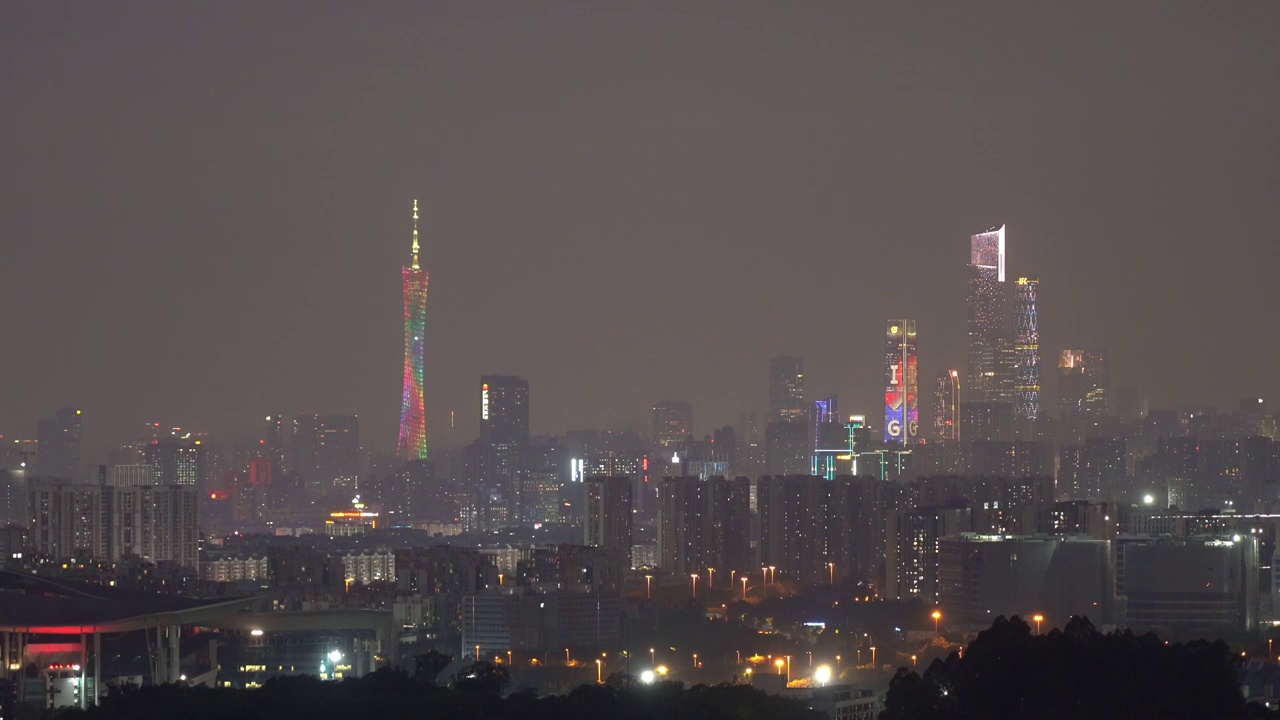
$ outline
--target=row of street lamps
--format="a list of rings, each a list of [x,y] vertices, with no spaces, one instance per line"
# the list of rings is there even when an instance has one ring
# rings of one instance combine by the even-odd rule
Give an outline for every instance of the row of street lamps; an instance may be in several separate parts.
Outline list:
[[[776,574],[777,566],[761,566],[762,584],[766,589],[772,584],[776,585]],[[746,601],[748,586],[748,579],[745,574],[741,578],[737,578],[738,571],[734,569],[731,573],[731,584],[736,580],[740,580],[742,584],[742,599]],[[697,598],[697,585],[701,573],[690,573],[692,597]],[[654,577],[652,574],[646,574],[646,600],[652,600],[652,581]],[[707,590],[714,590],[714,568],[707,568]],[[829,572],[829,583],[835,585],[835,563],[829,562],[825,564]]]
[[[667,673],[666,666],[656,666],[656,647],[649,648],[651,664],[655,669],[642,672],[642,682],[652,683],[656,672],[664,677]],[[780,675],[785,671],[787,682],[791,682],[791,655],[786,655],[774,661]],[[831,667],[823,665],[815,670],[815,680],[825,685],[831,677]],[[935,636],[939,635],[942,612],[936,608],[929,616],[935,621]],[[1040,636],[1045,616],[1037,612],[1032,618],[1036,625],[1036,634]],[[597,666],[597,681],[602,682],[603,659],[598,658],[594,661]],[[871,667],[876,667],[876,646],[870,644],[868,648],[871,655]],[[699,668],[698,653],[692,653],[693,669]],[[693,573],[691,577],[696,598],[696,585],[699,575]],[[566,665],[571,663],[570,649],[565,647]],[[839,672],[842,656],[836,655],[836,672]],[[918,664],[918,656],[914,654],[910,656],[914,667]],[[860,647],[857,651],[857,664],[861,665],[861,651]],[[742,577],[744,598],[748,579]],[[813,665],[813,654],[809,652],[809,666]],[[763,571],[775,571],[774,567],[765,567]],[[738,650],[738,664],[742,662],[741,652]],[[511,652],[508,650],[508,662],[511,663]],[[652,575],[646,575],[646,580],[651,581]],[[479,645],[475,650],[479,657]],[[1269,639],[1269,653],[1271,648]],[[864,633],[864,637],[870,637]]]

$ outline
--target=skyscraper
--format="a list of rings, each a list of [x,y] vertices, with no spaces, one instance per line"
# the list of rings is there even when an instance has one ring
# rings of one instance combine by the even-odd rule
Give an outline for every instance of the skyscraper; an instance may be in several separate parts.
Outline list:
[[[173,485],[198,486],[204,477],[206,469],[206,453],[202,440],[193,440],[185,438],[163,438],[152,441],[145,449],[145,462],[152,467],[154,485]]]
[[[54,420],[39,421],[37,425],[37,437],[38,443],[36,457],[37,475],[41,477],[73,480],[77,477],[80,455],[82,410],[73,408],[58,409]]]
[[[424,395],[424,351],[425,315],[428,284],[428,274],[419,264],[418,208],[416,199],[413,206],[413,227],[410,265],[402,268],[402,281],[404,312],[404,349],[405,353],[403,375],[402,406],[397,456],[404,460],[418,460],[427,458],[428,449],[425,424]]]
[[[261,456],[269,459],[282,469],[286,469],[286,442],[285,421],[283,415],[274,414],[266,417],[266,432],[261,444]]]
[[[796,357],[776,357],[769,360],[769,386],[770,420],[775,421],[802,423],[808,419],[808,409],[804,400],[804,366],[803,359]]]
[[[690,436],[692,424],[692,408],[689,402],[670,400],[655,404],[652,409],[653,435],[653,440],[658,446],[667,447],[679,444]]]
[[[289,451],[286,457],[290,470],[303,478],[311,492],[326,493],[338,485],[354,486],[360,473],[359,450],[360,446],[358,417],[351,415],[327,415],[303,414],[294,418],[289,444]]]
[[[934,397],[934,440],[942,442],[957,442],[960,438],[960,386],[959,373],[956,369],[941,370],[935,378]]]
[[[528,381],[518,376],[500,375],[486,375],[481,377],[480,408],[481,412],[480,439],[482,444],[522,445],[528,443],[530,434],[530,406]]]
[[[1014,393],[1015,423],[1021,431],[1035,423],[1039,416],[1040,400],[1039,344],[1037,311],[1038,291],[1038,277],[1019,277],[1014,286],[1014,320],[1015,384]]]
[[[989,401],[996,390],[1000,359],[1000,347],[1006,336],[1005,255],[1005,225],[971,237],[971,259],[968,266],[967,331],[968,336],[967,359],[966,398],[978,401]]]
[[[885,413],[884,442],[910,444],[918,441],[918,388],[916,324],[914,320],[892,319],[886,323],[885,390]]]
[[[1089,351],[1076,349],[1062,350],[1059,363],[1058,376],[1059,403],[1062,417],[1068,419],[1091,418],[1096,419],[1106,415],[1109,408],[1108,390],[1109,374],[1106,353],[1102,350]]]
[[[586,508],[584,534],[584,544],[588,546],[603,547],[629,560],[632,542],[632,482],[629,477],[616,476],[612,477],[591,477],[586,480]]]
[[[812,473],[813,437],[806,422],[795,422],[775,421],[768,424],[766,431],[766,469],[769,475],[806,475]]]

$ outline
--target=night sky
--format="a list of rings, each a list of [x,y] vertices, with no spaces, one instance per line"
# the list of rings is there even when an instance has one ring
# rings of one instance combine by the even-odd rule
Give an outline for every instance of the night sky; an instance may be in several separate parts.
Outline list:
[[[428,429],[433,447],[475,437],[480,373],[516,373],[530,379],[535,433],[587,426],[647,429],[649,405],[671,397],[693,401],[697,434],[766,406],[767,357],[790,353],[806,358],[809,396],[840,392],[844,413],[879,414],[886,317],[918,319],[922,391],[942,367],[963,367],[965,266],[970,234],[1007,222],[1009,275],[1039,274],[1045,375],[1064,345],[1110,348],[1114,386],[1146,390],[1153,408],[1200,402],[1231,410],[1246,395],[1280,399],[1277,273],[1280,254],[1280,2],[1163,2],[699,3],[355,2],[189,3],[7,2],[0,5],[0,307],[5,312],[0,434],[26,437],[60,405],[84,407],[90,446],[131,439],[147,420],[238,436],[270,413],[359,413],[365,442],[394,451],[402,366],[400,267],[408,261],[411,199],[421,199],[424,263],[431,276],[426,354]],[[448,411],[457,409],[459,429],[448,437]]]

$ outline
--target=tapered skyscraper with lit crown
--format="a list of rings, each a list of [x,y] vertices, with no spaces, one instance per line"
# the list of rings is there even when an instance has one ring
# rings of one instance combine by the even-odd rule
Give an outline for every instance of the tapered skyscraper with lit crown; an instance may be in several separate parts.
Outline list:
[[[1008,341],[1006,309],[1005,266],[1005,225],[971,237],[971,258],[968,268],[968,313],[967,382],[965,388],[968,399],[978,402],[1009,401],[1010,397],[1003,397],[1002,354]]]
[[[418,204],[415,199],[413,206],[413,223],[411,264],[402,269],[405,332],[402,406],[397,455],[403,460],[421,460],[427,457],[428,449],[425,423],[424,400],[424,350],[425,316],[429,274],[419,266]]]

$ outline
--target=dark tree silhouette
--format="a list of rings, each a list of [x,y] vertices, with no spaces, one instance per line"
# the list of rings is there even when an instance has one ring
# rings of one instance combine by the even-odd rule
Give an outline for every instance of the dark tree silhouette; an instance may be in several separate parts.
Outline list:
[[[267,682],[262,688],[249,690],[194,688],[172,685],[147,687],[105,698],[102,706],[85,711],[67,710],[56,714],[57,719],[176,718],[183,720],[297,720],[334,717],[377,718],[381,720],[471,719],[500,720],[595,720],[599,718],[677,720],[821,720],[815,714],[795,702],[739,685],[696,686],[686,689],[678,682],[662,682],[651,685],[632,683],[616,676],[608,683],[583,685],[567,695],[541,698],[528,689],[501,696],[508,681],[505,668],[477,662],[459,672],[452,687],[426,687],[399,671],[382,670],[358,679],[324,683],[313,677],[284,677]]]
[[[999,618],[964,651],[931,663],[922,676],[902,668],[892,679],[881,720],[937,720],[959,718],[1146,720],[1228,718],[1247,717],[1247,709],[1239,689],[1240,663],[1224,642],[1197,641],[1183,644],[1165,644],[1152,634],[1138,636],[1126,631],[1102,635],[1086,618],[1073,618],[1063,630],[1036,637],[1020,618]]]

